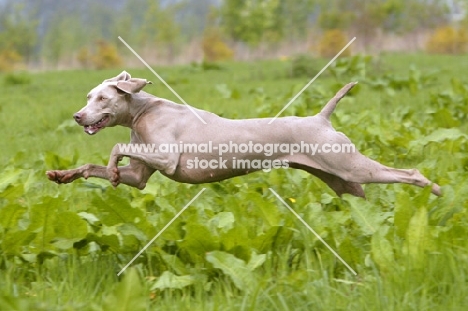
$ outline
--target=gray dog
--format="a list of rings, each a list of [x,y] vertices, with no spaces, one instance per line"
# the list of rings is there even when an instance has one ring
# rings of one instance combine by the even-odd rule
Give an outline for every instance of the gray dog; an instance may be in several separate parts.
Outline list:
[[[151,175],[157,170],[174,181],[194,184],[215,182],[267,168],[288,167],[304,170],[316,176],[326,183],[339,195],[347,193],[362,197],[366,196],[360,184],[371,183],[405,183],[423,187],[431,185],[433,194],[441,195],[440,187],[426,178],[416,169],[400,169],[390,168],[368,158],[355,150],[351,152],[321,152],[320,146],[352,145],[347,137],[333,128],[329,119],[338,102],[356,83],[350,83],[342,88],[317,115],[306,117],[293,117],[234,120],[223,118],[212,113],[158,98],[141,90],[150,82],[145,79],[133,78],[125,71],[115,77],[107,80],[90,91],[87,97],[87,105],[74,115],[75,122],[84,127],[85,132],[92,135],[106,127],[121,125],[131,129],[131,142],[127,145],[118,144],[113,148],[107,167],[89,164],[70,170],[53,170],[46,173],[49,179],[57,183],[68,183],[80,178],[96,177],[106,179],[116,186],[120,183],[143,189]],[[185,151],[181,144],[212,146],[208,149]],[[297,147],[318,146],[315,153],[297,149]],[[118,163],[124,157],[130,157],[129,165],[118,167]],[[262,146],[276,147],[268,152],[258,152]],[[164,147],[170,146],[182,147],[170,152]],[[267,163],[269,167],[259,165]],[[241,166],[238,161],[243,161]]]

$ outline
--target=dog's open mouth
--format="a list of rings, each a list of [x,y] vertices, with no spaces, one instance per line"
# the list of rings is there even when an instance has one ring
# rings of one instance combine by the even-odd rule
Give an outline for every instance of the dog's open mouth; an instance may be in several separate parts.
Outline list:
[[[96,133],[100,130],[106,126],[110,118],[109,115],[105,115],[104,117],[97,122],[91,125],[86,125],[84,126],[84,130],[87,134],[92,135]]]

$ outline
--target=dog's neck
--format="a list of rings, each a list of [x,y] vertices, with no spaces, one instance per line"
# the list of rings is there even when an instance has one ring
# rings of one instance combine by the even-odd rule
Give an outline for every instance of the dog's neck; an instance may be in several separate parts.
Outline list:
[[[129,94],[127,99],[128,109],[128,113],[123,117],[119,120],[119,124],[126,127],[133,129],[143,115],[147,113],[152,110],[150,106],[162,104],[162,102],[154,99],[158,99],[152,95],[143,91],[133,94]]]

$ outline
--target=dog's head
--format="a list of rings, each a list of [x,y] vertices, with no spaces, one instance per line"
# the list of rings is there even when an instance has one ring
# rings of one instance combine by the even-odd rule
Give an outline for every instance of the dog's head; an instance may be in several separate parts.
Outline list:
[[[130,108],[128,105],[130,96],[141,91],[146,85],[152,83],[146,79],[132,78],[127,72],[123,71],[118,76],[105,80],[99,85],[90,91],[87,96],[87,105],[84,107],[73,116],[77,123],[82,126],[87,134],[92,135],[96,133],[105,127],[111,127],[117,125],[123,125],[131,123],[131,117]]]

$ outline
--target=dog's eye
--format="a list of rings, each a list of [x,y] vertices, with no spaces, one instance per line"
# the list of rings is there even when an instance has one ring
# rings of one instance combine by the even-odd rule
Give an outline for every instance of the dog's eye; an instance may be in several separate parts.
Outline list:
[[[100,101],[102,101],[106,99],[104,96],[99,96],[98,99]]]

